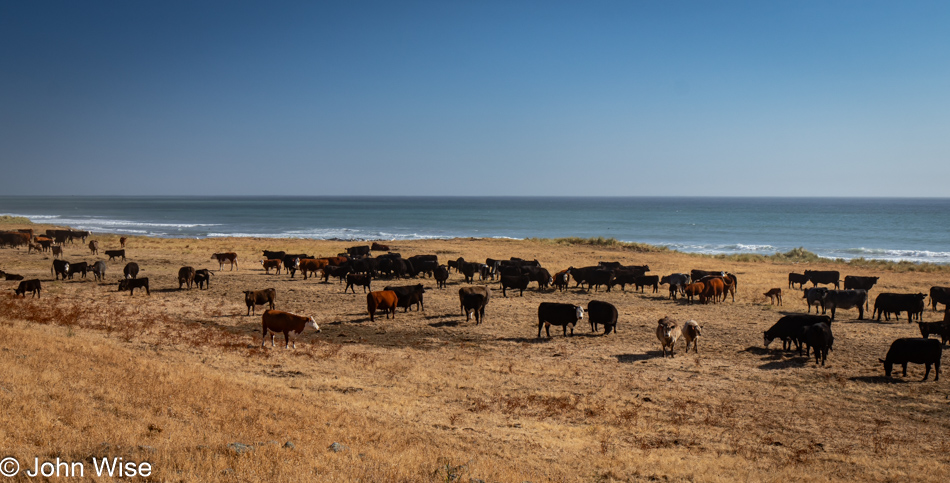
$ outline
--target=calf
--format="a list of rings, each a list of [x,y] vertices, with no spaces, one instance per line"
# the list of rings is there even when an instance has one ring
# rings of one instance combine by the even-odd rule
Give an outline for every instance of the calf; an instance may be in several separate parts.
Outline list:
[[[67,278],[69,271],[69,262],[64,260],[52,260],[51,273],[55,275],[55,279],[58,279],[61,275],[63,280]]]
[[[127,240],[127,237],[123,237],[120,237],[119,242],[120,242],[120,246],[123,250],[125,248]]]
[[[119,250],[107,250],[103,253],[108,256],[110,261],[120,257],[124,260],[126,260],[126,254],[124,248]]]
[[[97,255],[99,250],[99,244],[97,240],[91,240],[88,245],[90,250],[93,255]]]
[[[764,347],[768,348],[771,342],[777,338],[783,341],[783,350],[790,350],[793,342],[800,350],[805,327],[820,323],[832,324],[830,317],[822,315],[798,315],[787,315],[781,318],[773,325],[768,330],[764,331]]]
[[[355,286],[362,286],[364,293],[371,290],[370,284],[371,286],[372,277],[368,274],[362,274],[348,273],[346,276],[346,285],[344,291],[345,294],[351,288],[355,295]]]
[[[286,312],[270,309],[262,313],[262,328],[263,336],[261,348],[263,348],[266,341],[266,337],[269,330],[271,333],[272,348],[274,345],[274,338],[277,333],[282,333],[285,337],[285,349],[288,349],[289,335],[291,331],[295,333],[293,344],[295,350],[295,342],[300,333],[307,327],[312,327],[317,333],[321,332],[313,317],[301,316]]]
[[[950,337],[950,325],[946,322],[918,322],[918,325],[922,338],[929,338],[929,335],[934,334],[940,336],[943,344],[946,345]]]
[[[404,312],[407,312],[412,305],[416,306],[417,311],[424,311],[424,297],[425,287],[421,284],[406,286],[390,286],[384,287],[384,291],[391,291],[397,294],[397,307],[405,308]]]
[[[669,284],[670,298],[675,300],[677,292],[683,293],[686,286],[690,282],[689,275],[681,273],[675,273],[661,277],[660,284]]]
[[[276,291],[274,288],[268,288],[263,290],[249,291],[245,291],[243,292],[247,309],[247,316],[251,315],[252,311],[256,311],[256,305],[261,305],[268,304],[270,309],[275,309]]]
[[[149,296],[150,295],[148,278],[145,277],[140,279],[123,279],[119,281],[118,291],[130,290],[130,296],[134,295],[134,288],[144,288]]]
[[[461,295],[461,300],[463,311],[465,312],[467,320],[471,320],[473,314],[476,321],[476,325],[479,325],[484,316],[485,306],[485,294],[474,292],[468,292]]]
[[[776,305],[776,301],[779,306],[783,305],[782,300],[782,292],[780,288],[772,288],[767,292],[763,294],[770,300],[770,305]]]
[[[820,363],[824,367],[827,355],[833,344],[834,338],[830,326],[825,323],[818,323],[809,326],[803,329],[803,341],[806,346],[806,358],[809,350],[814,350],[816,361],[816,365]]]
[[[381,310],[386,314],[386,318],[389,319],[391,313],[393,320],[395,316],[398,299],[396,293],[391,291],[379,291],[375,292],[371,292],[367,294],[367,307],[370,317],[371,322],[374,321],[374,316],[377,310]]]
[[[210,279],[213,272],[208,269],[199,269],[195,271],[194,281],[199,289],[206,288],[204,289],[210,288]]]
[[[129,262],[123,269],[123,273],[126,279],[136,279],[139,272],[139,265],[135,262]]]
[[[940,341],[924,338],[902,338],[894,341],[891,345],[885,359],[878,359],[883,364],[886,377],[891,377],[892,369],[894,364],[902,364],[903,376],[907,377],[907,363],[925,364],[925,374],[923,380],[927,380],[932,366],[935,370],[935,383],[939,378],[942,347]]]
[[[666,353],[667,347],[669,347],[670,357],[674,357],[674,346],[676,341],[681,335],[681,329],[676,322],[676,321],[668,317],[664,317],[658,321],[658,324],[656,330],[656,335],[661,344],[661,348],[663,353],[663,357],[666,357]]]
[[[195,279],[196,271],[193,267],[189,266],[184,266],[186,267],[181,267],[178,273],[179,290],[181,290],[183,286],[187,285],[188,288],[191,289]]]
[[[212,254],[210,258],[219,261],[219,270],[223,270],[223,265],[226,261],[230,263],[230,270],[233,270],[237,265],[237,254],[233,252],[227,252],[223,253],[216,253]]]
[[[100,282],[103,281],[106,271],[106,266],[105,262],[100,260],[95,262],[90,269],[94,276],[95,280]]]
[[[691,343],[693,347],[694,353],[698,353],[698,339],[701,335],[701,329],[698,323],[694,320],[688,320],[683,326],[681,332],[685,342],[686,342],[686,353],[688,353]]]
[[[265,270],[265,274],[269,274],[270,269],[275,269],[275,274],[280,274],[282,263],[282,259],[268,259],[264,260],[259,261]]]
[[[25,299],[25,292],[31,292],[31,298],[40,298],[41,286],[41,282],[37,278],[32,280],[24,280],[20,282],[15,290],[15,296],[23,296]]]
[[[482,319],[484,319],[484,310],[491,298],[491,289],[486,286],[472,286],[468,287],[462,287],[459,289],[459,293],[461,309],[463,314],[467,315],[467,312],[465,308],[465,300],[468,294],[475,293],[482,295],[482,307],[479,309],[481,313]]]
[[[823,307],[831,309],[831,319],[834,320],[836,309],[848,309],[857,308],[859,313],[858,320],[863,320],[865,307],[868,302],[867,290],[828,290],[823,297]]]
[[[562,326],[564,336],[567,336],[567,329],[569,325],[571,330],[571,335],[573,335],[573,329],[584,316],[584,311],[582,307],[576,305],[561,303],[542,302],[539,306],[538,311],[538,337],[540,340],[542,327],[545,329],[548,338],[550,338],[550,326],[555,325]]]
[[[587,312],[593,333],[598,331],[598,324],[604,325],[604,335],[608,335],[612,332],[616,332],[618,316],[618,311],[614,305],[607,302],[592,300],[587,304]]]
[[[54,245],[52,246],[51,247],[51,252],[54,257],[55,258],[62,257],[63,255],[63,247],[60,245]]]
[[[793,273],[788,273],[788,288],[795,288],[794,286],[796,283],[799,284],[799,288],[803,288],[804,284],[809,281],[808,277],[803,274]]]

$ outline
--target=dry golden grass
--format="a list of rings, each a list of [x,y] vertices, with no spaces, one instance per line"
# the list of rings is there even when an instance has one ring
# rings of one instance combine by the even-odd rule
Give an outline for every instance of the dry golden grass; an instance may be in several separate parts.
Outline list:
[[[833,327],[837,341],[825,368],[794,353],[762,349],[761,333],[784,313],[805,308],[795,290],[785,289],[787,272],[808,269],[840,269],[843,274],[882,276],[873,291],[927,291],[931,285],[949,285],[947,273],[854,267],[841,264],[717,259],[603,243],[463,239],[389,243],[404,255],[435,253],[442,259],[520,256],[555,270],[609,260],[648,264],[656,274],[702,269],[726,269],[740,276],[736,302],[703,306],[668,300],[663,286],[659,294],[526,291],[524,297],[493,295],[484,324],[476,326],[460,315],[457,292],[461,277],[453,272],[447,290],[437,290],[428,278],[425,312],[398,312],[395,319],[369,322],[362,292],[342,294],[342,285],[264,273],[257,261],[263,248],[332,256],[353,242],[235,238],[194,240],[131,237],[126,250],[151,281],[152,296],[115,292],[123,263],[111,261],[105,284],[89,280],[51,281],[49,256],[0,248],[0,269],[44,280],[42,299],[0,297],[0,401],[6,409],[0,419],[1,447],[24,463],[32,458],[78,460],[111,455],[150,462],[159,481],[612,481],[947,480],[950,443],[947,381],[919,383],[923,367],[911,365],[908,378],[883,379],[879,362],[892,339],[919,335],[915,324],[856,321],[856,311],[840,311]],[[603,337],[580,325],[573,336],[537,340],[536,312],[539,301],[586,302],[592,299],[610,301],[621,311],[618,333]],[[260,316],[246,316],[241,290],[276,287],[278,309],[315,316],[323,332],[301,334],[295,351],[261,346]],[[698,354],[684,354],[681,341],[675,358],[662,358],[652,329],[665,314],[682,321],[693,318],[704,327]],[[237,251],[241,270],[216,272],[209,290],[177,290],[178,267],[218,268],[209,255],[223,251]],[[762,294],[771,287],[784,288],[785,307],[771,307]],[[79,244],[66,248],[67,261],[95,261]],[[118,247],[118,236],[97,235],[102,250]],[[247,444],[254,449],[239,454],[229,443]],[[347,446],[341,453],[327,449],[334,441]],[[388,284],[418,282],[374,281],[374,290]],[[927,311],[923,320],[939,320],[943,315]],[[15,282],[1,282],[9,295]]]

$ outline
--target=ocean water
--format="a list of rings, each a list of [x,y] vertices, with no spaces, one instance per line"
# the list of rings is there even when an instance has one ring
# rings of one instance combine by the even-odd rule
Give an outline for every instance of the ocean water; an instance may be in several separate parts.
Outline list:
[[[600,237],[665,246],[684,252],[720,254],[746,253],[771,254],[802,247],[823,257],[851,259],[857,257],[950,264],[950,199],[832,198],[687,198],[645,197],[604,198],[534,197],[0,197],[0,214],[24,216],[38,223],[66,225],[95,232],[156,236],[197,238],[230,236],[360,240],[438,239],[455,237],[520,238]]]

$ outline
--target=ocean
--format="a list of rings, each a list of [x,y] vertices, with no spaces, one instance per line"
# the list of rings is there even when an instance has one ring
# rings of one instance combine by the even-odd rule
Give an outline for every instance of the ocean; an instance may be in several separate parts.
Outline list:
[[[664,246],[683,252],[714,254],[756,253],[768,255],[802,247],[825,258],[861,258],[950,264],[950,199],[856,198],[533,197],[132,197],[0,197],[0,215],[24,216],[37,223],[65,225],[94,232],[164,237],[202,238],[223,236],[359,240],[445,239],[458,237],[525,238],[599,237]]]

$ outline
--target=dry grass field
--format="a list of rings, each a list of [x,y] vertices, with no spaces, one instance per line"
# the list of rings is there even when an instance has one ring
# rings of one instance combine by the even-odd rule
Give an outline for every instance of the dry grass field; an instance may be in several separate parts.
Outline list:
[[[870,297],[882,292],[927,292],[932,285],[950,285],[950,270],[913,271],[901,266],[870,269],[848,264],[747,262],[669,252],[642,252],[621,247],[530,241],[467,239],[390,242],[402,255],[437,254],[441,262],[461,256],[469,260],[515,257],[536,259],[552,271],[610,261],[649,265],[654,275],[705,269],[730,270],[740,279],[735,302],[701,305],[668,299],[664,285],[659,293],[556,291],[539,292],[534,285],[521,297],[495,290],[482,325],[460,315],[458,292],[463,277],[453,272],[444,291],[430,279],[373,282],[373,287],[421,282],[426,286],[425,309],[369,321],[364,293],[343,293],[343,284],[265,273],[258,262],[264,249],[332,256],[357,243],[290,239],[159,239],[131,237],[126,250],[150,281],[152,295],[116,291],[124,262],[109,261],[105,283],[84,279],[53,281],[50,255],[0,248],[0,269],[44,281],[41,299],[12,297],[16,282],[3,281],[0,302],[0,449],[26,466],[34,461],[85,461],[109,456],[151,463],[154,481],[462,481],[919,481],[950,481],[950,376],[920,383],[924,367],[911,364],[907,377],[884,378],[880,362],[892,339],[919,336],[916,323],[857,320],[857,310],[839,311],[834,325],[835,345],[824,368],[794,352],[782,352],[780,340],[764,349],[761,333],[785,313],[805,313],[800,291],[787,289],[787,273],[830,268],[849,275],[880,275]],[[592,299],[612,302],[621,312],[617,333],[602,337],[582,323],[569,338],[552,329],[552,338],[537,339],[537,307],[542,300],[585,304]],[[247,316],[242,290],[276,288],[278,309],[314,316],[322,332],[304,331],[293,350],[261,345],[261,315]],[[680,340],[675,358],[663,358],[653,329],[663,316],[698,321],[703,329],[698,354],[685,354]],[[216,270],[208,290],[178,290],[177,270],[185,265]],[[237,251],[240,269],[219,271],[212,252]],[[66,247],[66,261],[102,260],[77,243]],[[771,306],[762,294],[774,286],[784,289],[784,307]],[[94,235],[103,250],[118,247],[118,236]],[[942,320],[944,314],[926,310],[924,321]],[[85,479],[96,479],[87,463]]]

